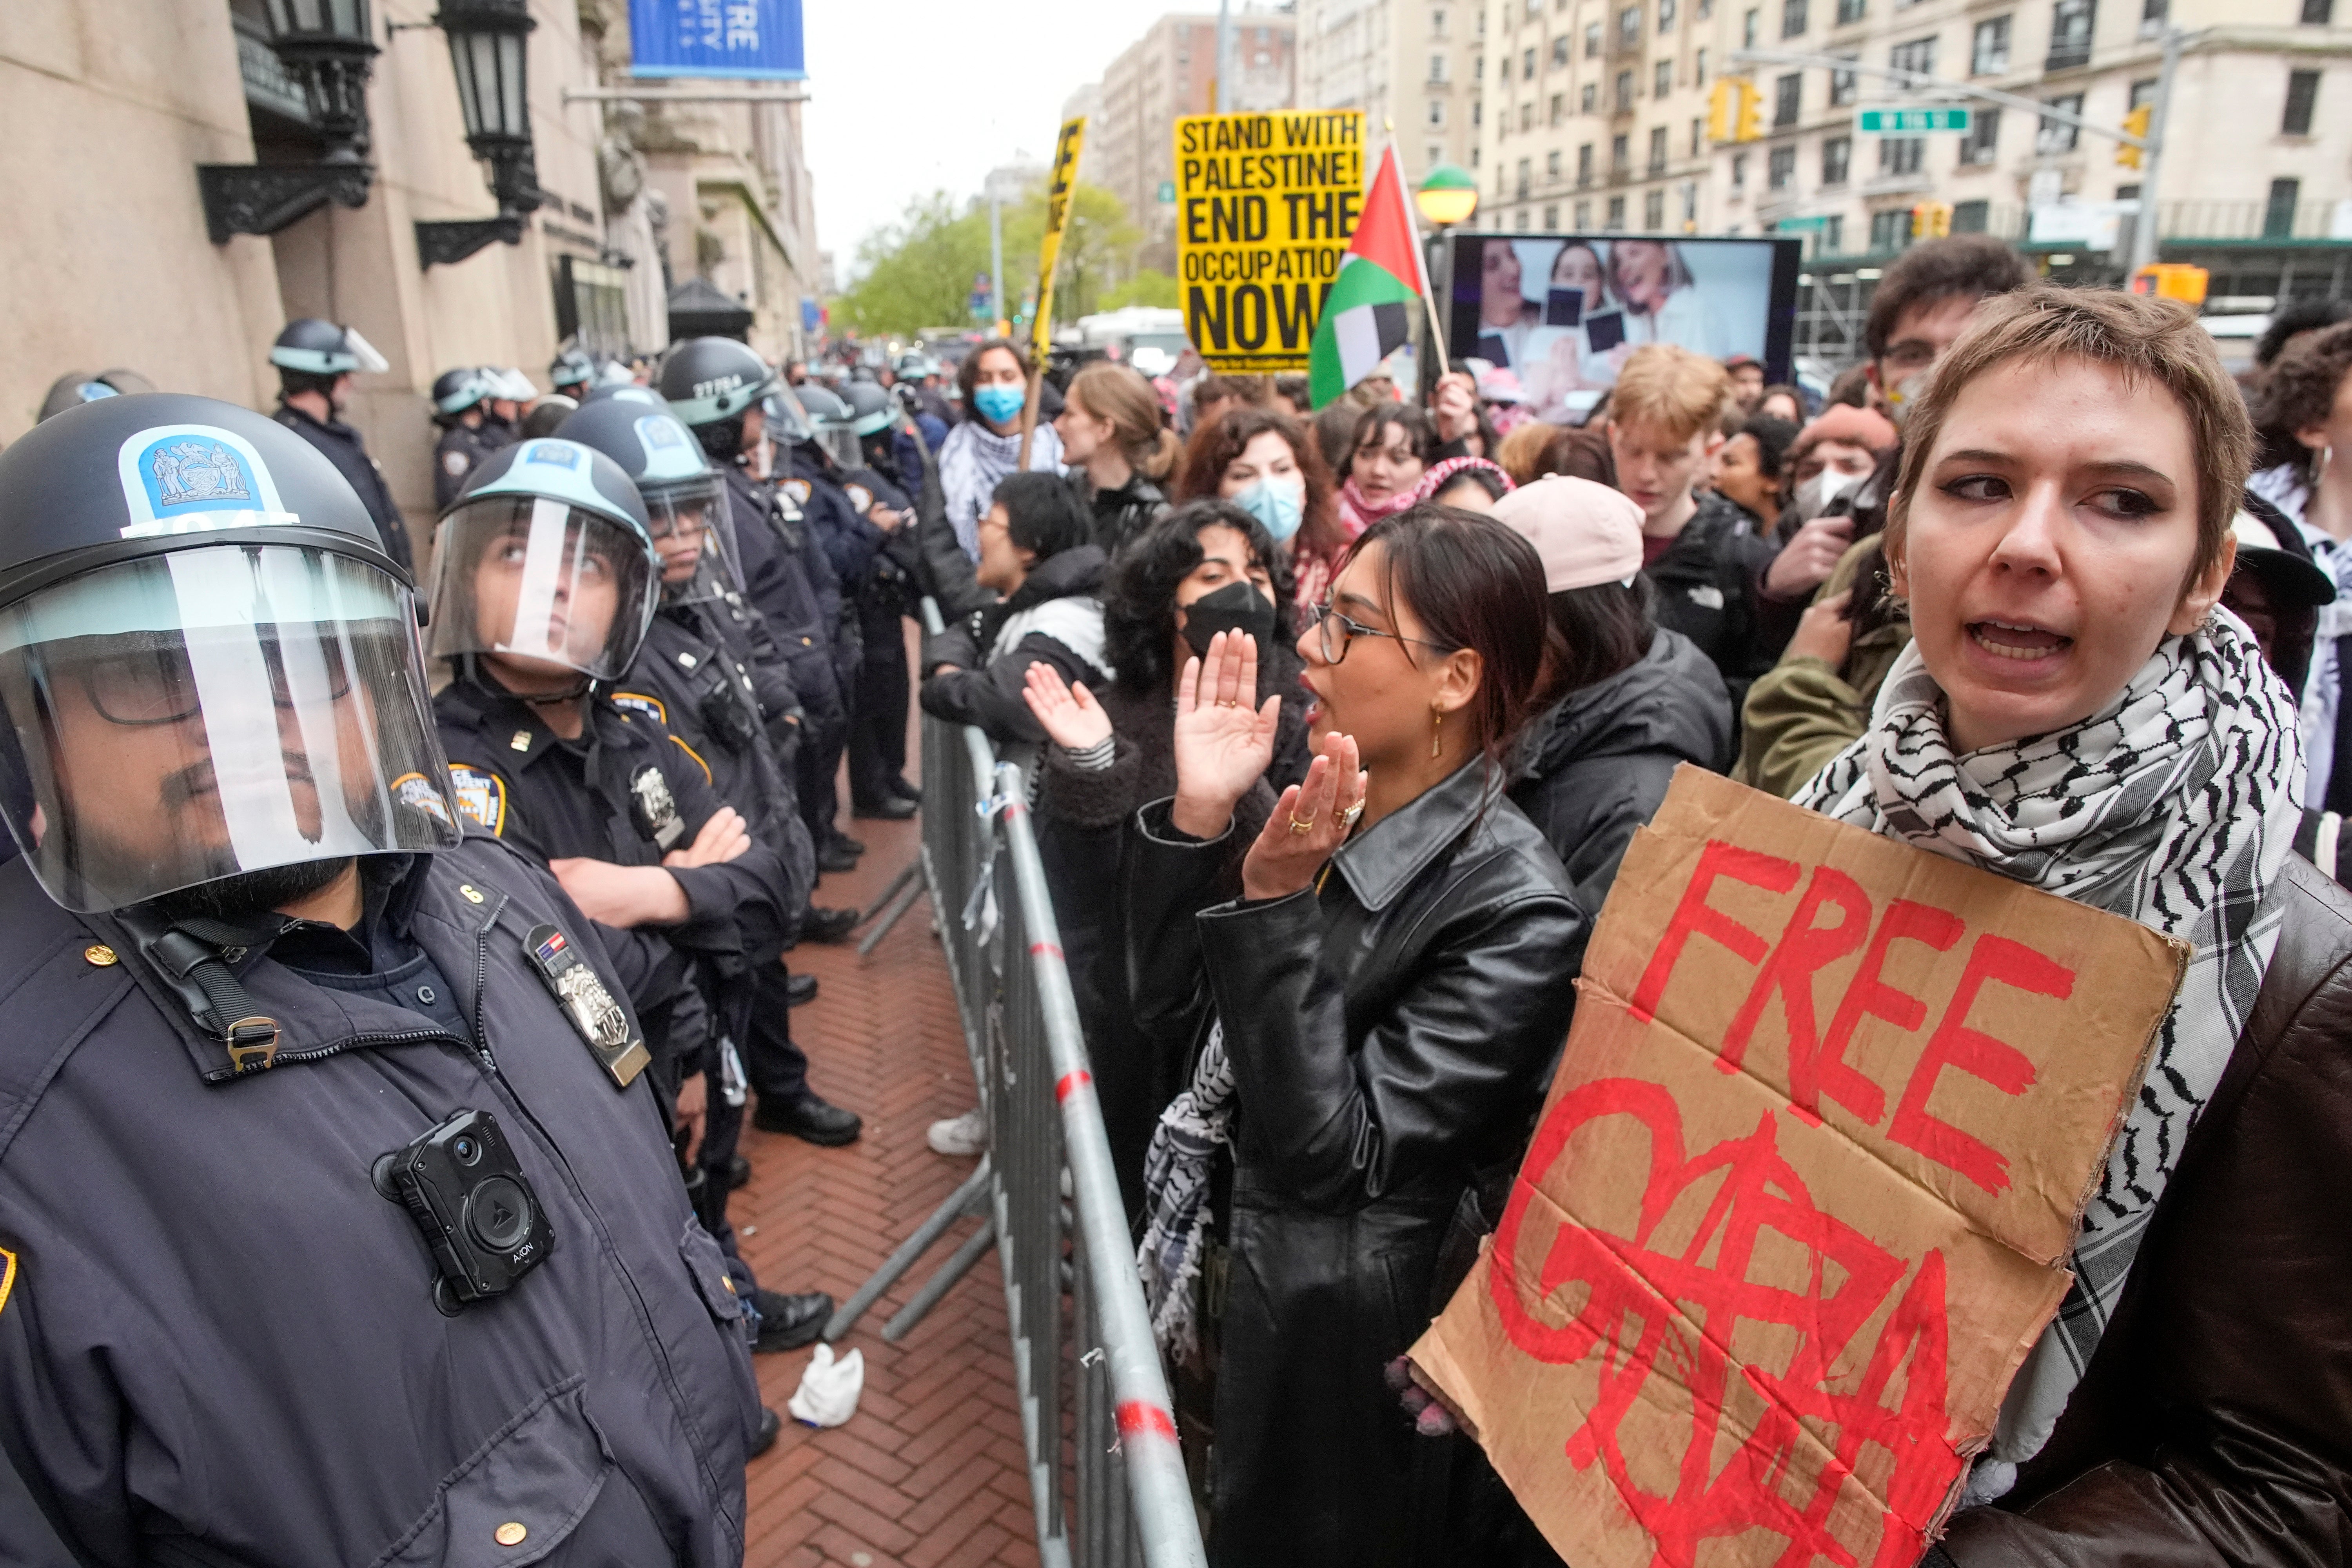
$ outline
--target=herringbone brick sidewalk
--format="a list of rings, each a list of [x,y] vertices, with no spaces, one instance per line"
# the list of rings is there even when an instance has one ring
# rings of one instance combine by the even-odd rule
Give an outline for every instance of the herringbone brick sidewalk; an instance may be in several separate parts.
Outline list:
[[[823,1563],[928,1568],[1038,1563],[1001,1277],[992,1250],[904,1342],[883,1342],[880,1327],[975,1223],[965,1220],[871,1310],[838,1351],[862,1350],[866,1372],[859,1412],[845,1426],[817,1432],[789,1421],[776,1447],[749,1468],[751,1568]],[[791,963],[820,979],[820,996],[793,1017],[820,1093],[865,1117],[864,1138],[847,1149],[828,1150],[746,1129],[754,1177],[730,1205],[747,1255],[766,1289],[826,1290],[845,1299],[902,1238],[969,1174],[972,1162],[937,1156],[923,1141],[929,1121],[967,1109],[975,1092],[928,899],[919,900],[867,960],[851,947],[800,947]],[[824,878],[820,903],[868,905],[917,851],[917,823],[845,823],[870,847],[856,873]],[[782,1413],[812,1352],[759,1357],[765,1403]]]

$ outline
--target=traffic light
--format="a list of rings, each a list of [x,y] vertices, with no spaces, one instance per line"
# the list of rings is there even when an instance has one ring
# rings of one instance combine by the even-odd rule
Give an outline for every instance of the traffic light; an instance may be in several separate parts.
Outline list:
[[[2152,114],[2152,104],[2144,103],[2129,111],[2124,120],[2122,129],[2130,135],[2144,139],[2147,136]],[[2143,166],[2143,148],[2130,143],[2118,143],[2115,162],[2124,167],[2137,169]]]
[[[2201,306],[2206,298],[2210,274],[2206,268],[2183,263],[2155,263],[2142,267],[2131,280],[2131,290],[2136,293],[2177,300],[2193,309]]]
[[[1951,203],[1931,200],[1916,204],[1911,211],[1913,238],[1944,237],[1949,235],[1954,208]]]
[[[1738,82],[1739,92],[1739,108],[1737,140],[1745,142],[1759,140],[1764,136],[1762,97],[1760,90],[1750,81],[1741,79]]]
[[[1742,142],[1759,139],[1763,135],[1761,94],[1749,80],[1736,77],[1721,77],[1710,88],[1708,133],[1711,141],[1719,143]]]

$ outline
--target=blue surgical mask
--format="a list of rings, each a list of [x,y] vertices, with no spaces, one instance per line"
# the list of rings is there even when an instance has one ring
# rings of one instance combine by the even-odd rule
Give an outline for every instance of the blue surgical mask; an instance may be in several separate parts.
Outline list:
[[[979,414],[991,423],[999,425],[1009,424],[1019,416],[1026,404],[1026,388],[1003,384],[994,384],[975,388],[973,401]]]
[[[1287,542],[1301,526],[1304,493],[1304,479],[1291,476],[1278,479],[1260,479],[1231,499],[1234,504],[1260,521],[1277,543]]]

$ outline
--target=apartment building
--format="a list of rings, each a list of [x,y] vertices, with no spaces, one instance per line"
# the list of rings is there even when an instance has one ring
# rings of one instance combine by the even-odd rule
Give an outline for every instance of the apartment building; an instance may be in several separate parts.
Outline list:
[[[1533,231],[1716,232],[1720,228],[1706,121],[1708,86],[1722,59],[1722,8],[1739,0],[1486,0],[1484,19],[1492,78],[1485,84],[1486,120],[1476,156],[1482,194],[1479,226]]]
[[[1486,64],[1486,0],[1297,0],[1298,102],[1302,107],[1363,110],[1373,147],[1391,133],[1408,182],[1416,182],[1436,164],[1474,165],[1479,158],[1483,126],[1482,79]]]
[[[1173,126],[1177,117],[1211,111],[1215,86],[1217,18],[1213,13],[1165,15],[1113,61],[1099,82],[1081,89],[1065,104],[1065,115],[1087,112],[1089,123],[1082,161],[1082,177],[1118,195],[1145,235],[1138,265],[1171,271],[1174,264]],[[1230,110],[1286,109],[1306,100],[1294,99],[1294,17],[1285,11],[1237,9],[1230,16],[1231,79],[1223,97]]]

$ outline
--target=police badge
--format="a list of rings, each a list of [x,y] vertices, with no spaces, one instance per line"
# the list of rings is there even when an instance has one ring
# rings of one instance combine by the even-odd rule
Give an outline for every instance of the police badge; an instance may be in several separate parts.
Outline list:
[[[524,951],[576,1030],[619,1088],[626,1089],[650,1062],[649,1054],[642,1040],[633,1035],[629,1017],[592,967],[574,952],[561,931],[550,923],[534,926],[523,939]]]
[[[657,767],[648,763],[631,777],[629,784],[633,812],[638,830],[666,852],[675,847],[686,835],[686,827],[667,781]]]

